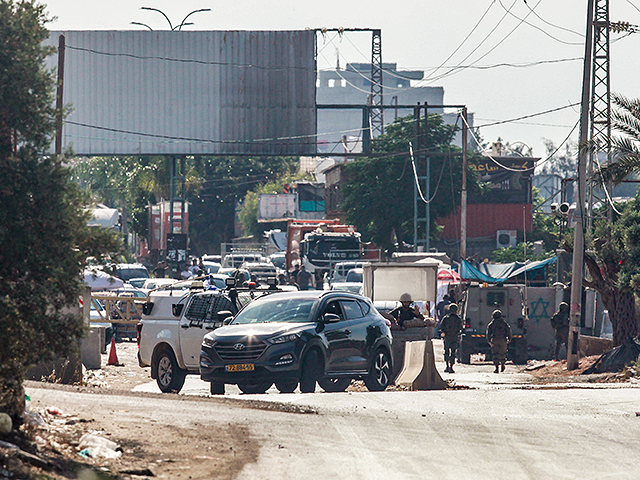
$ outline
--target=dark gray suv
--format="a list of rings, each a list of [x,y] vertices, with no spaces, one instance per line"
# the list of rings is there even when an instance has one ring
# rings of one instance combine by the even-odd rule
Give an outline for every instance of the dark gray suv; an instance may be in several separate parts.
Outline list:
[[[352,379],[363,379],[370,391],[382,391],[390,384],[392,372],[391,333],[387,321],[378,313],[367,298],[344,291],[312,291],[276,293],[255,300],[238,313],[228,324],[206,335],[203,340],[200,361],[201,379],[211,383],[211,394],[224,394],[224,384],[236,384],[245,393],[264,393],[274,382],[281,393],[292,393],[299,384],[301,393],[315,392],[316,382],[327,392],[345,391]]]

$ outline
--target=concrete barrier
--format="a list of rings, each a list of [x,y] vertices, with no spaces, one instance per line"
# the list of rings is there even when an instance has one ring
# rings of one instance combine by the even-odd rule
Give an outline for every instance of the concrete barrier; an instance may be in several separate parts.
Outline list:
[[[99,326],[91,326],[89,333],[82,339],[80,347],[81,357],[82,364],[88,369],[101,369],[101,351],[103,350],[105,342],[105,327]]]
[[[404,366],[402,370],[396,379],[396,385],[407,387],[411,390],[441,390],[446,389],[447,384],[441,377],[438,372],[435,365],[435,356],[431,340],[425,340],[421,341],[405,342]]]
[[[579,340],[580,356],[589,356],[600,355],[614,348],[613,340],[611,339],[582,335],[580,335]]]

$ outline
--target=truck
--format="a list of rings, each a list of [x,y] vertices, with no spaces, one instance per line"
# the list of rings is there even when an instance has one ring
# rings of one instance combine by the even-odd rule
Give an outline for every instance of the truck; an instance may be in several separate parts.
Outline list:
[[[296,264],[304,265],[307,271],[312,274],[319,270],[322,273],[330,273],[335,263],[348,260],[360,260],[363,254],[361,237],[354,226],[342,224],[337,220],[289,220],[287,231],[286,271],[291,271]]]
[[[151,292],[143,308],[142,317],[137,325],[138,361],[141,367],[151,367],[151,378],[155,379],[160,390],[165,393],[181,391],[187,374],[199,374],[201,344],[205,334],[223,325],[225,319],[234,315],[255,298],[278,290],[273,283],[265,288],[235,288],[235,280],[231,277],[227,281],[227,288],[223,289],[204,290],[202,282],[198,281],[176,284]]]
[[[517,364],[525,364],[529,358],[546,359],[552,355],[555,336],[550,320],[564,293],[561,287],[532,287],[514,284],[499,284],[491,285],[474,283],[469,285],[463,293],[460,302],[460,310],[464,326],[458,351],[460,363],[470,364],[473,354],[484,354],[486,360],[491,359],[491,349],[485,338],[487,326],[491,319],[494,310],[500,310],[512,329],[512,339],[508,349],[507,358]]]

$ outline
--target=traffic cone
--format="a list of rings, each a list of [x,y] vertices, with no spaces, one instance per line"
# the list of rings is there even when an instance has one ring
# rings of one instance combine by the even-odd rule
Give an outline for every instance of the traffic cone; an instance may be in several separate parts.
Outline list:
[[[116,338],[112,337],[110,351],[107,365],[112,365],[119,366],[120,364],[117,357],[115,339]]]

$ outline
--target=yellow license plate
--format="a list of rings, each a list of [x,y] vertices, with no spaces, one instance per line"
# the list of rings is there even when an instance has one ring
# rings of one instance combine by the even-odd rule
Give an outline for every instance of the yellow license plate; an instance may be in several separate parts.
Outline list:
[[[254,371],[254,368],[255,370],[254,364],[250,363],[251,364],[240,364],[226,365],[225,370],[228,372],[233,372]]]

